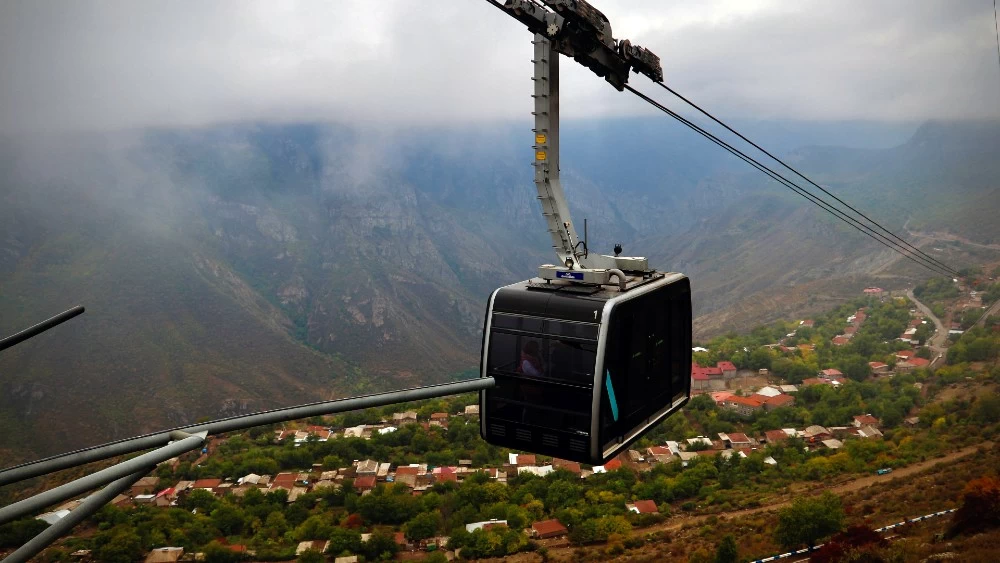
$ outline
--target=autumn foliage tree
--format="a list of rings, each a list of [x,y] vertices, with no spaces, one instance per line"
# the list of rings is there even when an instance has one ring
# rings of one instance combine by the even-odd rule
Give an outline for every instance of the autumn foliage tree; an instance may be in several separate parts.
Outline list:
[[[849,560],[877,561],[876,557],[862,558],[862,554],[866,553],[871,554],[874,549],[885,547],[889,542],[867,525],[852,526],[831,538],[820,550],[810,555],[810,562],[815,563],[834,563],[842,561],[850,555],[855,556]]]
[[[969,482],[964,489],[962,506],[955,512],[950,530],[951,535],[976,533],[1000,526],[1000,478],[992,476],[986,476]]]

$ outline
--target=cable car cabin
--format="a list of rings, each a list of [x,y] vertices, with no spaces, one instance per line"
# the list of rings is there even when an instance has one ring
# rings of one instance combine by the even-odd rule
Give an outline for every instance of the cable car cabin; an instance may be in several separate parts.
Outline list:
[[[652,426],[681,408],[690,397],[692,316],[689,279],[682,274],[656,274],[629,283],[624,292],[617,287],[585,285],[537,278],[497,289],[490,297],[485,323],[480,376],[495,378],[496,386],[480,393],[481,435],[492,444],[595,465],[606,463]]]

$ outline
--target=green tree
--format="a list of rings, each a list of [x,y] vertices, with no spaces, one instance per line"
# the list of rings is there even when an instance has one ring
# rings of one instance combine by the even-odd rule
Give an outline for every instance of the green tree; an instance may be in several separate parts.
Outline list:
[[[275,539],[284,535],[289,530],[284,514],[279,511],[275,511],[268,514],[264,523],[258,532],[259,535],[266,538]]]
[[[332,531],[329,537],[330,542],[327,548],[327,553],[337,556],[346,553],[349,555],[360,553],[362,547],[361,534],[355,530],[339,527],[335,527]]]
[[[1000,396],[995,393],[987,393],[978,397],[973,407],[972,412],[973,419],[980,423],[988,424],[1000,421]]]
[[[381,531],[376,531],[370,536],[369,540],[362,545],[362,552],[366,559],[372,561],[378,560],[383,558],[391,560],[400,549],[394,538],[391,534]]]
[[[214,525],[226,536],[237,535],[242,530],[244,523],[243,515],[240,509],[230,504],[221,504],[219,507],[211,511],[210,516]]]
[[[749,363],[749,367],[754,370],[765,369],[771,369],[773,357],[772,352],[767,348],[762,347],[755,350],[750,354]]]
[[[840,498],[827,490],[821,496],[814,498],[799,498],[794,501],[791,506],[779,511],[779,520],[774,532],[776,540],[783,546],[790,549],[804,544],[810,546],[815,544],[819,539],[833,534],[842,530],[844,521],[844,512]]]
[[[715,563],[738,563],[738,548],[734,537],[730,534],[725,536],[717,547],[714,559]]]
[[[11,548],[18,547],[22,545],[44,530],[49,526],[46,522],[33,518],[24,518],[0,526],[0,548]]]
[[[113,527],[106,536],[95,538],[96,548],[92,551],[96,560],[109,563],[130,563],[141,558],[144,552],[141,539],[132,527],[128,525],[121,525]]]
[[[326,560],[322,554],[318,551],[312,549],[308,549],[302,553],[296,558],[299,563],[325,563]]]
[[[207,513],[214,509],[218,503],[217,499],[210,491],[203,489],[196,489],[191,491],[185,496],[181,502],[181,506],[188,510],[196,509],[198,512]]]
[[[317,540],[330,537],[334,530],[334,526],[331,522],[329,517],[318,515],[311,515],[303,523],[296,527],[294,535],[298,541]]]
[[[233,551],[228,547],[222,544],[217,541],[213,540],[203,548],[204,558],[205,563],[234,563],[243,559],[242,555]]]
[[[440,512],[435,511],[433,512],[424,512],[417,515],[406,524],[405,529],[406,537],[411,540],[419,540],[433,537],[437,532],[443,521],[442,516]]]

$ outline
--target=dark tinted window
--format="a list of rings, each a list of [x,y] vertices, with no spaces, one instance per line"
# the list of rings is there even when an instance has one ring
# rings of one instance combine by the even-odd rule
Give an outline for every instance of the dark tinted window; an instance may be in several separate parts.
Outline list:
[[[626,439],[633,430],[650,416],[672,402],[675,397],[687,393],[690,373],[690,334],[691,326],[689,285],[686,279],[616,306],[611,315],[605,361],[604,396],[601,408],[602,446],[619,437]]]
[[[591,393],[590,389],[556,385],[541,381],[534,381],[529,378],[512,376],[496,376],[496,387],[488,391],[487,416],[490,420],[500,420],[540,427],[548,427],[567,432],[590,433]]]
[[[592,393],[596,360],[597,326],[515,315],[494,314],[491,324],[486,372],[497,380],[496,387],[486,392],[487,420],[500,420],[569,432],[589,434],[593,398]]]
[[[553,336],[560,336],[593,340],[597,340],[599,325],[586,323],[554,320],[528,316],[497,313],[493,315],[492,328],[511,329],[519,331],[525,331]]]
[[[508,332],[494,328],[491,332],[489,347],[488,371],[502,374],[521,375],[538,379],[559,381],[583,386],[592,387],[596,356],[596,342],[570,340],[536,334],[525,334]]]

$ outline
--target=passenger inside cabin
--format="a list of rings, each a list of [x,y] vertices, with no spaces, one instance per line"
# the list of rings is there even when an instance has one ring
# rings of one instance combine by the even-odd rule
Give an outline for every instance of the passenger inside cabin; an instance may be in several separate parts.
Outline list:
[[[517,372],[526,375],[537,377],[541,377],[544,372],[544,368],[539,348],[538,341],[531,340],[526,343],[522,350],[518,367]]]

